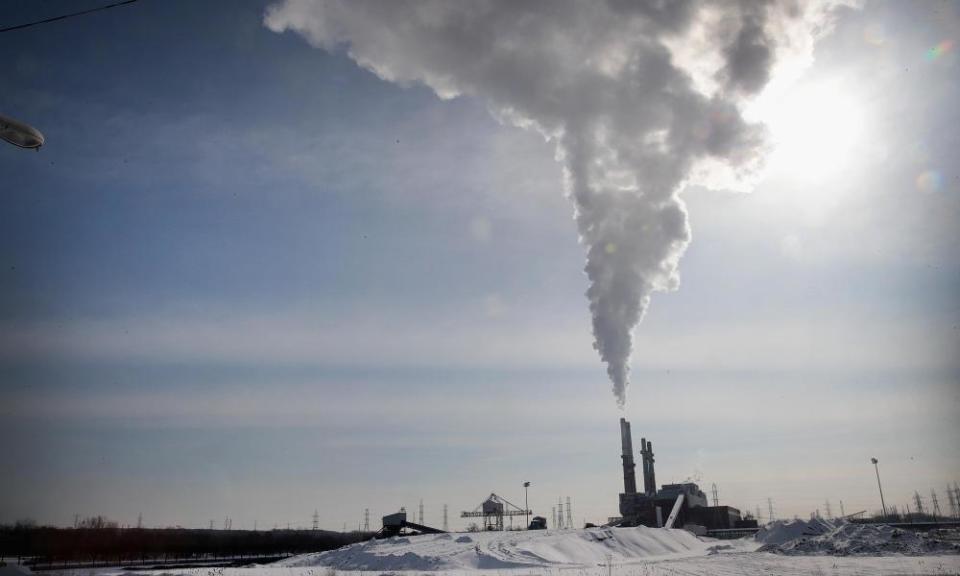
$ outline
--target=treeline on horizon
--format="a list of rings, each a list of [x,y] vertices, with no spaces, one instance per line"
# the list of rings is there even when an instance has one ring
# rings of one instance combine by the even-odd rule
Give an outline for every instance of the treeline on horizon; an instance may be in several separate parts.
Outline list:
[[[17,523],[11,526],[0,526],[0,557],[15,558],[42,564],[59,563],[134,563],[144,561],[182,561],[237,557],[265,557],[325,551],[369,539],[374,534],[362,532],[334,532],[322,530],[269,530],[265,531],[173,528],[121,528],[110,522],[100,527],[64,528]]]

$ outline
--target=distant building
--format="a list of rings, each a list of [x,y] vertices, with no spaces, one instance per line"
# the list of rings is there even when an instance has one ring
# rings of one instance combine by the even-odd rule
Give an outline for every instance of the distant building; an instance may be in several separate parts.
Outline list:
[[[622,451],[621,455],[624,479],[624,492],[619,495],[619,509],[622,517],[614,524],[622,526],[644,526],[659,527],[664,525],[681,493],[684,498],[673,526],[697,525],[712,529],[729,529],[743,526],[740,511],[728,506],[708,506],[707,497],[696,483],[665,484],[657,491],[656,484],[652,443],[642,437],[641,444],[643,492],[637,490],[630,423],[620,418]]]

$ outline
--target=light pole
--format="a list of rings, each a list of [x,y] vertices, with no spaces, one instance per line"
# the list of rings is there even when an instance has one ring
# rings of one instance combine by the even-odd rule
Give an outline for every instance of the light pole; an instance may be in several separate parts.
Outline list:
[[[878,468],[878,462],[877,458],[871,458],[871,461],[875,467],[876,476],[877,478],[883,512],[884,520],[886,520],[887,514],[886,510],[883,496],[882,487],[880,480]]]
[[[526,516],[527,528],[528,530],[530,525],[529,516],[530,513],[528,503],[528,489],[530,485],[530,481],[526,481],[522,484],[525,490],[525,512]]]

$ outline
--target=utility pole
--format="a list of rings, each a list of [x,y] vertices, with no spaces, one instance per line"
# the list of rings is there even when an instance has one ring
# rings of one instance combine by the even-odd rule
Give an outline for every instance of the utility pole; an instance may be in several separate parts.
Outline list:
[[[841,499],[839,502],[841,514],[841,517],[846,517],[844,507],[843,501]]]
[[[829,520],[833,518],[831,507],[829,500],[825,500],[825,506],[826,516]]]
[[[952,517],[956,518],[958,514],[957,507],[957,502],[954,495],[953,491],[948,483],[946,490],[950,507]]]
[[[138,513],[137,528],[138,529],[142,529],[142,513],[140,513],[139,515]]]
[[[917,490],[915,492],[914,497],[914,501],[916,509],[922,520],[922,516],[924,512],[922,498]]]
[[[871,461],[874,465],[880,494],[883,513],[884,518],[886,519],[887,513],[883,496],[882,487],[880,480],[878,468],[878,459],[874,457],[875,458],[871,458]]]
[[[530,521],[529,516],[530,510],[529,512],[528,497],[528,490],[531,483],[528,481],[523,481],[523,485],[525,492],[525,502],[526,522],[528,530]]]

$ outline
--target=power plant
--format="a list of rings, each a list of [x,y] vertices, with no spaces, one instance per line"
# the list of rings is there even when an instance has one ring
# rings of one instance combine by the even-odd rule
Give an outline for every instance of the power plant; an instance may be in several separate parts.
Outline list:
[[[623,527],[645,526],[649,527],[684,528],[698,534],[721,531],[716,536],[722,536],[723,531],[748,530],[757,528],[757,520],[748,517],[744,519],[737,508],[719,505],[716,485],[713,486],[713,506],[697,484],[693,482],[667,484],[657,487],[653,443],[641,437],[640,449],[643,490],[638,490],[631,427],[626,418],[620,418],[621,455],[624,489],[619,495],[619,517],[610,518],[607,525]],[[517,505],[492,492],[476,509],[463,511],[459,517],[480,519],[481,524],[475,527],[480,530],[497,531],[507,529],[504,519],[509,518],[511,530],[513,517],[524,517],[528,529],[543,529],[547,527],[546,517],[536,516],[530,522],[531,510]],[[418,534],[441,533],[446,531],[446,512],[443,530],[425,525],[423,519],[423,505],[421,500],[418,522],[407,520],[406,509],[383,517],[383,528],[377,533],[378,537],[389,537],[404,534]],[[561,498],[553,511],[552,528],[574,528],[569,496],[565,507]]]
[[[730,506],[709,505],[707,498],[697,484],[691,482],[663,485],[658,491],[656,483],[653,446],[645,438],[641,438],[641,450],[643,481],[643,491],[638,493],[636,480],[634,455],[630,423],[624,417],[620,421],[624,492],[619,495],[620,519],[614,519],[614,524],[625,527],[632,526],[665,527],[688,527],[691,531],[726,530],[757,527],[756,520],[742,518],[739,510]]]

